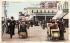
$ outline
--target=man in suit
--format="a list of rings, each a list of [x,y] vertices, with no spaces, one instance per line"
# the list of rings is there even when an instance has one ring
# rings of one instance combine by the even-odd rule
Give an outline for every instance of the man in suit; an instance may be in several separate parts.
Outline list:
[[[16,23],[13,16],[11,17],[10,28],[10,36],[11,40],[13,35],[14,35],[15,25]]]
[[[58,21],[58,25],[60,33],[60,38],[58,39],[63,40],[64,40],[64,29],[65,31],[64,23],[62,21]]]

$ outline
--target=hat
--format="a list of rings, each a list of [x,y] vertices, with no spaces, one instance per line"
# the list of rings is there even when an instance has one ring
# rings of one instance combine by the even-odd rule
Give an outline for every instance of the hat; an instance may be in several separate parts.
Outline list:
[[[14,19],[13,15],[11,18],[12,19]]]

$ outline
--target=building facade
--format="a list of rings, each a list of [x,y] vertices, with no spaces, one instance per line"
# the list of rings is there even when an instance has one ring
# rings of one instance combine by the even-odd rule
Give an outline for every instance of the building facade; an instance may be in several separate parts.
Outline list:
[[[54,17],[58,11],[58,10],[62,10],[64,12],[68,12],[68,2],[62,2],[64,3],[57,1],[45,1],[40,3],[40,7],[32,7],[24,8],[25,13],[26,15],[30,15],[31,16],[32,15],[33,16],[33,20],[36,20],[40,21],[44,20],[49,21],[51,19],[53,18],[51,17]]]
[[[26,8],[25,10],[26,10],[26,14],[28,14],[28,15],[33,15],[35,19],[37,19],[41,21],[41,20],[46,20],[47,19],[47,17],[53,17],[56,13],[58,10],[57,9],[47,9],[47,8]],[[40,19],[42,19],[40,20]]]

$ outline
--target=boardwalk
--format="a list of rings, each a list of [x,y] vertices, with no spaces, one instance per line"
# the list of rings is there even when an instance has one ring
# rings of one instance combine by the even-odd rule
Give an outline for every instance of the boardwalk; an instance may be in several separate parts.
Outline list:
[[[28,38],[26,39],[19,39],[18,32],[17,28],[16,30],[15,28],[15,36],[14,34],[13,39],[10,39],[10,38],[9,34],[4,34],[2,38],[3,41],[47,41],[47,28],[44,29],[44,30],[40,27],[42,26],[32,26],[34,27],[30,27],[27,31],[28,31]],[[66,37],[67,33],[65,33],[65,37],[67,40],[67,35]]]
[[[18,41],[18,40],[21,41],[43,41],[47,40],[47,29],[44,30],[40,27],[42,26],[33,26],[35,27],[31,27],[27,30],[28,32],[28,38],[26,39],[19,39],[18,32],[17,28],[16,30],[15,28],[15,35],[14,35],[12,40],[10,38],[9,34],[4,34],[2,38],[3,38],[3,41]]]

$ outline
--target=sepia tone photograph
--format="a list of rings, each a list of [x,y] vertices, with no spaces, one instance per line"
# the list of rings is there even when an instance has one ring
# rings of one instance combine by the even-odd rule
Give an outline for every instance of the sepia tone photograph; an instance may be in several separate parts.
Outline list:
[[[69,11],[69,6],[67,5],[69,5],[68,1],[44,1],[30,2],[22,2],[8,1],[2,1],[2,14],[3,12],[1,19],[2,19],[1,24],[2,24],[2,28],[1,32],[2,36],[1,34],[2,41],[47,41],[45,42],[50,41],[54,42],[53,41],[55,42],[62,41],[68,41],[69,39],[68,35],[69,33],[68,29],[69,27],[69,17],[68,19],[69,13],[68,15]]]

